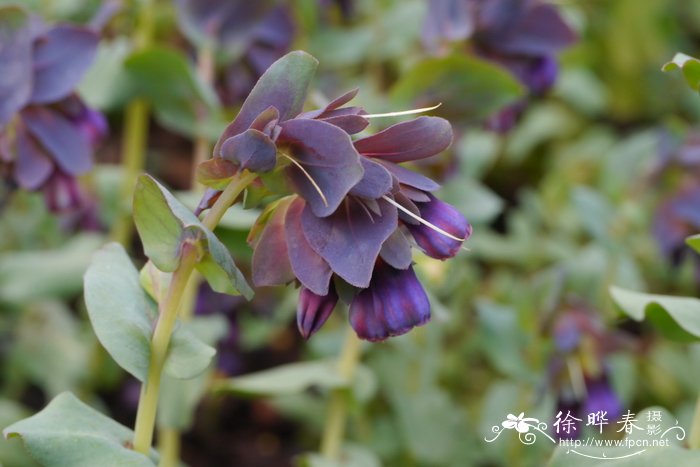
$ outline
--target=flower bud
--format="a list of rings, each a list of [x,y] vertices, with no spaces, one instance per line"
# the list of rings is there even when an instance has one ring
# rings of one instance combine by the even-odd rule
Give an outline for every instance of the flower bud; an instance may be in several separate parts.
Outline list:
[[[297,322],[298,328],[305,340],[310,337],[321,328],[331,314],[338,301],[338,296],[332,283],[326,296],[317,295],[304,287],[301,288],[297,308]]]
[[[418,203],[421,218],[433,226],[423,224],[413,225],[407,224],[408,228],[419,247],[428,255],[433,258],[442,260],[453,257],[457,254],[462,244],[471,234],[472,228],[465,218],[455,207],[436,198],[429,194],[430,201],[423,203]],[[438,231],[434,227],[440,228],[443,232]],[[450,236],[445,235],[447,232]]]

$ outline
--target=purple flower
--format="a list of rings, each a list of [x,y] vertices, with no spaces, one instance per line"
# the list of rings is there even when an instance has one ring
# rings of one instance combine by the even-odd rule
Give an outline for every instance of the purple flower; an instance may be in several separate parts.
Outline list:
[[[431,256],[442,259],[454,256],[471,229],[461,214],[429,193],[439,187],[435,182],[399,164],[435,156],[448,147],[452,139],[452,130],[447,120],[431,117],[422,117],[390,127],[372,136],[352,142],[350,136],[365,129],[369,121],[363,108],[345,105],[358,93],[352,90],[319,109],[301,113],[308,85],[316,65],[315,59],[302,52],[293,52],[274,63],[262,76],[244,103],[238,116],[226,129],[214,148],[214,158],[202,164],[202,170],[223,180],[241,170],[263,173],[273,171],[282,176],[293,195],[279,199],[264,211],[252,231],[250,241],[253,248],[253,281],[258,286],[272,286],[297,281],[302,285],[297,318],[303,337],[311,336],[326,321],[338,299],[333,284],[341,280],[357,290],[357,298],[351,301],[351,320],[360,338],[378,340],[405,332],[429,319],[429,304],[411,268],[411,237]],[[206,209],[217,195],[215,190],[209,190],[199,207]],[[402,290],[411,291],[403,308],[397,294]]]
[[[653,234],[662,253],[674,266],[678,266],[687,254],[693,254],[685,243],[686,237],[700,232],[700,188],[689,184],[678,191],[664,201],[658,207],[653,222]]]
[[[505,67],[535,96],[540,95],[549,90],[556,80],[558,69],[555,57],[560,50],[572,44],[576,39],[575,34],[563,20],[555,7],[538,0],[429,0],[429,7],[423,30],[423,42],[428,51],[437,52],[443,43],[469,39],[473,50],[476,55]],[[507,131],[512,127],[523,110],[523,106],[516,104],[503,110],[506,114],[492,119],[489,126],[496,131]]]
[[[0,24],[0,30],[6,46],[0,48],[0,60],[5,66],[4,79],[0,85],[0,135],[13,163],[13,177],[19,186],[28,190],[44,189],[49,208],[53,210],[71,209],[81,205],[81,194],[74,177],[91,169],[93,147],[106,131],[106,122],[100,114],[88,108],[72,91],[93,60],[98,40],[97,34],[86,28],[61,25],[49,28],[17,7],[0,8],[0,22],[11,20],[11,24]]]
[[[404,270],[395,269],[385,264],[380,264],[374,271],[373,277],[369,287],[359,292],[352,300],[349,311],[350,322],[359,337],[371,341],[380,341],[392,336],[397,336],[405,333],[414,327],[422,325],[428,322],[430,318],[430,304],[427,296],[411,266]]]
[[[314,293],[306,288],[302,287],[299,294],[299,299],[297,307],[297,322],[298,328],[302,336],[307,339],[316,332],[317,332],[330,316],[338,301],[338,296],[333,287],[331,286],[327,294],[322,296]]]
[[[556,412],[570,413],[574,416],[585,421],[589,414],[601,413],[611,423],[622,414],[622,403],[610,382],[607,360],[608,354],[626,345],[626,341],[619,333],[606,330],[598,316],[580,305],[567,310],[558,317],[554,324],[553,332],[555,352],[551,359],[549,376],[556,394],[557,404]],[[580,423],[577,431],[568,433],[556,433],[559,438],[574,439],[579,437],[581,428]]]

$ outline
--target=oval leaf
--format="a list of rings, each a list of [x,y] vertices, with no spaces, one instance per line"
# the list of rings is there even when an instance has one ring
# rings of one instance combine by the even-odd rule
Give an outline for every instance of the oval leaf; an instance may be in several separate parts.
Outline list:
[[[6,438],[20,437],[31,456],[46,467],[83,467],[127,465],[137,467],[152,467],[158,464],[158,454],[152,449],[149,457],[128,448],[135,435],[132,431],[83,403],[70,393],[66,392],[59,395],[45,408],[34,416],[20,421],[6,428],[3,433]]]
[[[684,342],[695,341],[700,337],[700,300],[695,298],[669,296],[641,293],[627,290],[613,286],[609,289],[613,299],[624,312],[632,318],[640,322],[646,317],[651,322],[668,338]]]

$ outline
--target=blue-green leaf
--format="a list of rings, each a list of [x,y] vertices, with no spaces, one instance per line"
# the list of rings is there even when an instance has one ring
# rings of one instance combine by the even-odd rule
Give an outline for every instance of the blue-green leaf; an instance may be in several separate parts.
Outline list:
[[[686,342],[697,341],[700,337],[700,300],[695,298],[649,294],[631,291],[614,286],[609,289],[613,299],[626,314],[635,320],[640,321],[647,319],[663,334],[670,339]]]
[[[6,438],[20,437],[31,456],[46,467],[74,467],[119,466],[150,467],[157,465],[158,455],[153,449],[148,457],[128,447],[133,439],[133,432],[129,429],[91,408],[79,400],[73,394],[65,392],[56,397],[45,409],[33,416],[15,423],[5,429],[3,433]]]

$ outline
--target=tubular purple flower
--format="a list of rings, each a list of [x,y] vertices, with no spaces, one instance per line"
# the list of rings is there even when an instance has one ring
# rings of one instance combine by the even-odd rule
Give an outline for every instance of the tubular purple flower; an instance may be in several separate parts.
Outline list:
[[[423,203],[416,203],[420,212],[420,216],[426,221],[453,236],[449,237],[422,223],[416,225],[407,223],[407,228],[420,248],[429,256],[436,259],[444,260],[455,256],[461,248],[463,242],[456,239],[468,239],[473,229],[464,216],[453,206],[438,199],[428,193],[430,201]]]
[[[323,296],[315,293],[301,286],[297,308],[297,324],[300,332],[304,339],[308,339],[320,329],[330,316],[338,301],[338,296],[333,286],[331,285],[327,295]]]
[[[351,325],[359,337],[371,341],[380,341],[389,337],[401,335],[409,331],[413,328],[427,323],[430,318],[430,305],[427,295],[415,274],[412,267],[404,270],[395,269],[385,264],[381,264],[376,267],[369,287],[359,292],[354,298],[351,303],[349,312]]]

